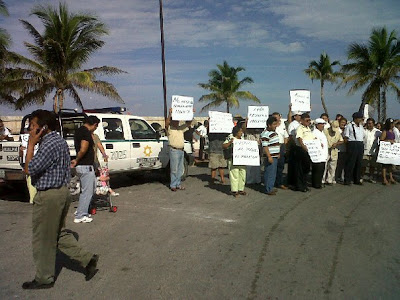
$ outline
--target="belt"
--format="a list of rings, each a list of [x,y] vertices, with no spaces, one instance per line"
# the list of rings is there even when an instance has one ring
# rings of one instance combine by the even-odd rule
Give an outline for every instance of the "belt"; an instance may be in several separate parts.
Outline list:
[[[79,165],[75,167],[81,169],[82,169],[90,171],[94,171],[94,169],[92,165]]]
[[[174,147],[170,145],[168,146],[172,148],[172,149],[179,150],[183,151],[183,148],[180,148]]]

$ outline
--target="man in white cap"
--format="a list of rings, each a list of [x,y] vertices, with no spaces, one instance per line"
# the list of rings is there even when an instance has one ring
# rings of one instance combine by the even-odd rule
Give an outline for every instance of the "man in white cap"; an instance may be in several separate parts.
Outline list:
[[[314,161],[312,164],[312,185],[313,187],[318,189],[322,188],[322,182],[323,176],[325,172],[326,163],[328,156],[328,142],[326,136],[324,132],[324,128],[327,123],[324,119],[320,118],[315,119],[315,128],[313,132],[316,138],[320,141],[322,149],[323,155],[323,161],[315,163]]]
[[[363,142],[364,140],[363,115],[361,112],[356,112],[352,115],[353,121],[348,124],[345,128],[344,133],[344,138],[347,144],[347,158],[345,167],[344,182],[345,185],[351,185],[351,180],[355,184],[362,185],[361,178],[361,165],[363,156],[364,148]]]

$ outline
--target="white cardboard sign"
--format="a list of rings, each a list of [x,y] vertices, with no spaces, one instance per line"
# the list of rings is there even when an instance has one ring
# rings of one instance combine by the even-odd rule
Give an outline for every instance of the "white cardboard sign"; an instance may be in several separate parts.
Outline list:
[[[290,90],[290,100],[292,105],[291,108],[292,111],[297,111],[306,112],[311,111],[311,106],[310,102],[311,94],[309,90]]]
[[[267,106],[248,106],[248,115],[247,128],[260,128],[264,129],[266,126],[266,122],[269,116],[269,107]]]
[[[233,165],[254,166],[260,166],[259,146],[257,141],[247,140],[243,140],[235,139],[233,145]]]
[[[233,123],[233,119],[232,114],[228,113],[224,113],[216,111],[209,111],[209,118],[210,116],[209,125],[209,132],[212,133],[231,133],[234,125]]]
[[[308,153],[312,162],[315,163],[326,162],[326,157],[324,153],[322,148],[321,143],[318,139],[314,140],[307,140],[305,141],[303,140],[304,145],[307,147],[308,151]]]
[[[193,120],[193,110],[194,98],[185,96],[173,95],[172,98],[172,105],[171,103],[172,111],[172,120],[181,121],[188,121]]]
[[[387,164],[400,165],[400,143],[396,143],[392,144],[389,142],[380,141],[379,150],[377,158],[377,162],[380,163]]]

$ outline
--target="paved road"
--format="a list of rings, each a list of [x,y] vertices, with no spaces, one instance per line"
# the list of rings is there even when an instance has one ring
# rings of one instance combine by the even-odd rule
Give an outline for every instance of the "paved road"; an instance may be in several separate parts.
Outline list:
[[[76,224],[72,223],[74,207],[69,212],[68,227],[78,235],[83,246],[100,254],[99,273],[89,282],[85,282],[81,268],[60,254],[57,261],[57,280],[53,290],[25,291],[20,288],[22,282],[33,278],[34,272],[31,250],[31,205],[18,201],[20,195],[2,193],[0,204],[0,299],[80,299],[84,298],[109,299],[378,299],[395,299],[400,297],[400,184],[387,187],[377,184],[350,187],[338,185],[305,193],[281,190],[275,198],[262,195],[260,188],[247,188],[248,195],[237,199],[229,195],[229,185],[209,186],[207,168],[191,167],[185,191],[170,192],[166,185],[157,181],[158,175],[142,176],[136,179],[120,176],[112,182],[121,196],[117,198],[118,212],[99,211],[92,224]]]

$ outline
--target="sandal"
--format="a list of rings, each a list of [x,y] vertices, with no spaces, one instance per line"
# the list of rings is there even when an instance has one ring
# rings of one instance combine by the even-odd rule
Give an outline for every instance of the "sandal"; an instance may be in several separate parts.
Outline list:
[[[245,196],[246,195],[248,194],[244,191],[239,191],[238,193],[241,195]]]
[[[177,190],[185,190],[185,187],[181,186],[176,187]]]
[[[232,194],[235,198],[239,197],[239,193],[237,192],[232,192]]]
[[[177,188],[171,188],[170,187],[171,191],[176,192],[177,190]]]

